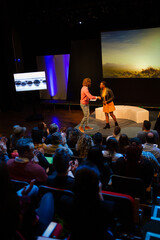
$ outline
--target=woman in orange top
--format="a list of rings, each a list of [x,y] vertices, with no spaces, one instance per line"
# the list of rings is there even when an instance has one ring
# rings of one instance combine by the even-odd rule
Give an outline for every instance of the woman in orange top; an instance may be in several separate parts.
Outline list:
[[[119,126],[118,125],[116,117],[113,112],[115,109],[114,103],[113,102],[114,96],[112,90],[106,87],[106,82],[104,81],[103,80],[100,84],[101,93],[101,97],[103,104],[103,112],[105,113],[106,119],[106,124],[104,128],[102,129],[110,128],[109,119],[109,113],[110,115],[113,119],[115,123],[115,126]]]

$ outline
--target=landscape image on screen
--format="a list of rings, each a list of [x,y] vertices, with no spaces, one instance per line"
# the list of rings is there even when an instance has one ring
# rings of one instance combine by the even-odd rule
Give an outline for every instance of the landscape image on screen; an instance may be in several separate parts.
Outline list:
[[[122,31],[106,32],[102,32],[101,35],[102,58],[103,78],[160,78],[160,28],[147,28],[149,29],[128,30]]]

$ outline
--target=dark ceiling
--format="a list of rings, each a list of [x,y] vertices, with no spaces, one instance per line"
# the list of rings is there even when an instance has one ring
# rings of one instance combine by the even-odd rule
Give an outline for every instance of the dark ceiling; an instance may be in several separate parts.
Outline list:
[[[48,28],[53,27],[59,27],[63,29],[66,29],[74,33],[79,25],[81,25],[81,29],[78,31],[84,30],[86,27],[88,33],[93,30],[98,31],[106,30],[110,29],[129,28],[134,28],[147,27],[158,26],[160,23],[160,17],[159,10],[158,1],[152,0],[84,0],[79,1],[71,0],[56,0],[58,1],[51,0],[42,0],[22,1],[13,1],[12,6],[9,5],[13,24],[17,27],[21,27],[25,28],[30,27],[44,27]]]
[[[99,38],[101,31],[130,29],[154,27],[160,26],[160,18],[158,0],[83,0],[79,1],[73,0],[34,0],[30,1],[22,0],[16,0],[11,2],[8,0],[2,0],[5,7],[5,18],[8,18],[8,21],[11,27],[14,31],[18,32],[22,41],[23,53],[26,49],[26,55],[29,51],[36,55],[52,53],[66,52],[70,52],[71,41],[76,40],[92,38]]]

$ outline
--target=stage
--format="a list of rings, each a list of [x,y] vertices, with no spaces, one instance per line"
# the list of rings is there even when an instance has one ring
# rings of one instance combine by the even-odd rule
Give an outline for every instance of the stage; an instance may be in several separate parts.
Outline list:
[[[110,129],[103,129],[103,128],[105,125],[105,121],[96,119],[95,116],[95,112],[94,112],[90,115],[89,122],[89,126],[93,127],[93,130],[88,130],[84,132],[87,134],[93,136],[96,132],[100,132],[104,138],[110,135],[112,135],[114,127],[114,122],[111,118],[110,121]],[[127,134],[129,138],[135,137],[137,133],[137,132],[142,130],[142,123],[137,123],[131,120],[125,119],[119,119],[121,118],[117,119],[120,127],[121,127],[121,133],[123,133]],[[158,112],[156,111],[149,111],[149,119],[151,122],[151,127],[153,130],[158,114]],[[79,128],[79,124],[74,128]]]

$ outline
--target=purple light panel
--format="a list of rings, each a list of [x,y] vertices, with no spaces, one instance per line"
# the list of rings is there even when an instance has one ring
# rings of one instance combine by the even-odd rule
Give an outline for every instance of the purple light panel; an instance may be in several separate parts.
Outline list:
[[[49,93],[51,97],[55,96],[56,95],[58,91],[57,84],[57,77],[55,64],[55,60],[54,55],[47,55],[49,56],[45,56],[45,61],[46,75],[48,86]],[[70,54],[64,54],[63,57],[63,63],[62,70],[64,73],[64,85],[65,83],[66,87],[67,90],[68,82],[69,66]]]

